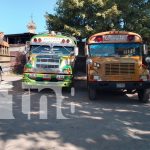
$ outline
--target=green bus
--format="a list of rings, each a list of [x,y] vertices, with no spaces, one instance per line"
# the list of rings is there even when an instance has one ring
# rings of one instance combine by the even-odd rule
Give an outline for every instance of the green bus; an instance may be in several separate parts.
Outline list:
[[[78,49],[76,39],[72,37],[67,36],[53,32],[54,33],[48,34],[40,34],[33,36],[28,46],[28,60],[24,68],[23,79],[23,89],[37,89],[40,87],[58,86],[63,87],[71,87],[73,80],[73,71],[76,57],[78,54]]]

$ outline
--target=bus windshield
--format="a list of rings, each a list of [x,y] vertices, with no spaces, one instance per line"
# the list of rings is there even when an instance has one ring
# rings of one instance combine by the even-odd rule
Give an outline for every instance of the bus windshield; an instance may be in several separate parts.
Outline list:
[[[142,44],[136,43],[117,43],[109,44],[111,43],[107,44],[104,43],[100,44],[93,44],[89,45],[89,51],[91,56],[96,56],[109,57],[118,56],[122,57],[129,56],[141,56],[142,54]]]
[[[68,47],[64,46],[66,47],[62,46],[54,46],[53,49],[52,49],[54,53],[67,56],[71,54],[74,50],[74,47]]]
[[[54,53],[55,54],[68,56],[69,55],[74,51],[74,47],[60,46],[54,46],[52,47],[44,45],[32,45],[31,48],[31,52],[34,53],[48,53],[53,54]]]

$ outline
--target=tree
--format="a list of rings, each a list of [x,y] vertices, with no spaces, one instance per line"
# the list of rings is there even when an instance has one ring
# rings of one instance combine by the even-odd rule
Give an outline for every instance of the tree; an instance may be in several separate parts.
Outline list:
[[[148,0],[128,0],[124,1],[120,0],[58,0],[57,2],[56,11],[55,15],[49,14],[47,12],[46,17],[47,27],[49,31],[53,30],[57,31],[68,32],[72,34],[73,35],[83,38],[88,36],[91,34],[98,32],[110,30],[113,28],[117,29],[117,30],[121,28],[119,22],[122,17],[123,19],[125,24],[123,30],[132,31],[136,32],[142,35],[146,41],[150,41],[149,36],[150,38],[150,1]]]
[[[22,74],[23,72],[24,66],[26,63],[26,58],[25,54],[21,52],[17,52],[16,59],[16,63],[13,69],[13,72],[18,74]]]
[[[114,3],[116,3],[118,7],[118,8],[121,12],[121,17],[124,18],[125,24],[124,30],[131,31],[139,33],[143,38],[146,43],[150,42],[150,1],[148,0],[127,0],[122,3],[122,1],[120,0],[114,0]]]
[[[55,15],[49,14],[47,12],[46,16],[47,26],[49,31],[53,30],[60,31],[68,32],[76,36],[83,37],[81,38],[86,37],[93,33],[110,29],[111,28],[118,25],[118,17],[120,14],[120,10],[119,12],[116,4],[110,5],[110,1],[108,0],[58,0],[56,9],[56,13]]]

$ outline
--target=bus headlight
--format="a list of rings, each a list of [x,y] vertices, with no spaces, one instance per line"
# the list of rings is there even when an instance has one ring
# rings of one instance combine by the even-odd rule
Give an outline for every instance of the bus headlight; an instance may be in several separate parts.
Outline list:
[[[68,74],[68,70],[66,69],[62,71],[64,72],[62,73]]]
[[[93,63],[92,59],[87,59],[86,62],[86,64],[92,64]]]
[[[97,63],[97,67],[100,68],[100,64]]]
[[[36,76],[36,74],[30,74],[29,77],[31,78],[35,78]]]
[[[95,62],[94,63],[94,67],[100,68],[100,64]]]
[[[71,68],[67,68],[63,70],[63,73],[68,74],[72,74],[72,69]]]
[[[148,81],[149,76],[147,75],[141,75],[140,78],[141,81]]]

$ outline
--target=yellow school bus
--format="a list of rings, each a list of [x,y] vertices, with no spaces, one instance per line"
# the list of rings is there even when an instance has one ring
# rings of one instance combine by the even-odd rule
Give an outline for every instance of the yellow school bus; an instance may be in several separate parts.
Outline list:
[[[146,61],[149,63],[150,58],[148,56],[145,62],[145,57],[144,57],[147,53],[146,47],[143,43],[141,36],[137,33],[121,31],[106,31],[108,32],[103,32],[95,34],[88,38],[86,47],[87,59],[86,63],[87,71],[87,81],[89,97],[92,101],[96,99],[96,89],[115,90],[123,90],[127,92],[133,93],[137,92],[140,102],[149,102],[149,89],[150,83],[149,72]]]

